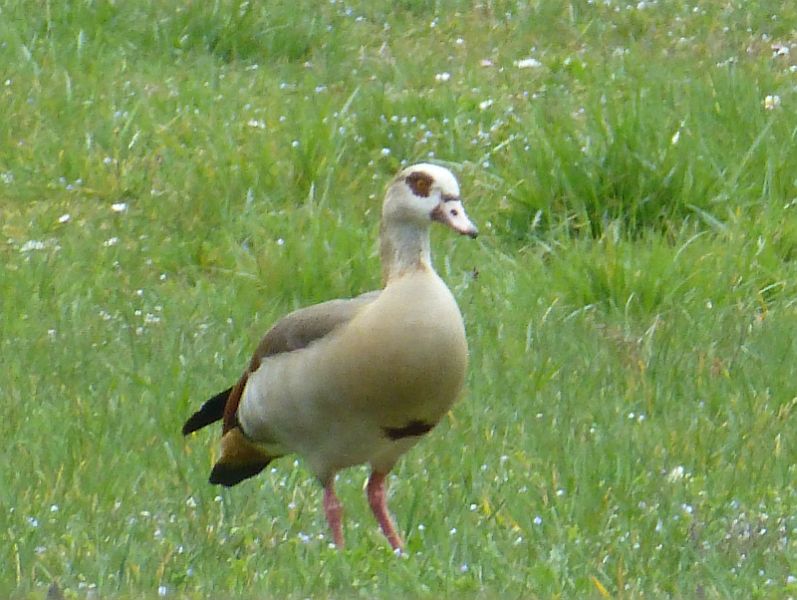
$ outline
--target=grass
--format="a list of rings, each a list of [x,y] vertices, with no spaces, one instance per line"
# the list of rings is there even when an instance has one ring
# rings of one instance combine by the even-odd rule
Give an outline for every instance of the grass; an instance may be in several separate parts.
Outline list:
[[[40,599],[55,580],[69,597],[439,597],[785,597],[797,594],[797,495],[794,488],[797,325],[796,131],[797,8],[764,2],[342,2],[0,1],[0,355],[4,412],[0,469],[0,596]],[[364,469],[342,473],[338,490],[347,509],[348,549],[330,550],[318,487],[301,464],[285,458],[261,478],[226,492],[205,483],[217,449],[215,434],[182,439],[178,428],[194,406],[235,378],[268,324],[293,307],[374,288],[380,281],[375,241],[384,182],[403,164],[419,160],[438,160],[458,171],[471,215],[484,232],[477,243],[434,232],[436,265],[457,296],[467,322],[473,364],[464,401],[395,471],[390,505],[409,543],[406,558],[390,554],[363,499]]]

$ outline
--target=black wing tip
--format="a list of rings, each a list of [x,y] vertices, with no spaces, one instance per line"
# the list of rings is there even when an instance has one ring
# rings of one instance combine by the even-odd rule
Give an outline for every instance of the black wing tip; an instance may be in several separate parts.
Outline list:
[[[212,422],[203,417],[200,412],[196,412],[183,424],[181,431],[183,436],[186,436],[204,427]]]
[[[188,435],[223,418],[225,407],[232,388],[232,386],[214,396],[205,402],[184,424],[181,431],[183,435]]]
[[[252,463],[240,465],[232,465],[221,463],[214,465],[209,478],[210,483],[216,485],[221,485],[225,487],[231,487],[247,479],[258,475],[270,463],[270,459],[263,462]]]

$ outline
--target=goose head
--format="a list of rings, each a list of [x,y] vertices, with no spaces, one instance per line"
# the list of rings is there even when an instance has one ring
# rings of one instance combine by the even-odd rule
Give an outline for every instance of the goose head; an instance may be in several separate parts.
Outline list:
[[[405,273],[432,268],[429,237],[430,224],[439,222],[460,234],[475,238],[479,232],[465,212],[460,196],[459,186],[455,177],[448,169],[437,165],[421,163],[406,168],[399,173],[389,186],[383,203],[380,248],[384,284]]]
[[[460,234],[475,238],[479,231],[466,214],[460,195],[459,185],[454,175],[447,168],[433,164],[421,163],[407,167],[398,174],[389,187],[383,207],[383,224],[388,227],[392,225],[399,226],[415,226],[425,229],[433,222],[438,222],[449,227]]]

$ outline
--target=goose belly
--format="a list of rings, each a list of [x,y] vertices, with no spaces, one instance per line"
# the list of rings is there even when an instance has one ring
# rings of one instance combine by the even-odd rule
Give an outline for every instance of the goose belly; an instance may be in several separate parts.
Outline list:
[[[267,358],[249,379],[240,404],[238,417],[246,434],[275,454],[295,452],[303,456],[321,479],[344,467],[369,462],[377,467],[390,468],[397,458],[417,441],[413,426],[432,428],[456,401],[463,385],[468,359],[464,328],[459,310],[448,289],[435,275],[430,281],[411,282],[398,292],[387,287],[376,301],[341,329],[301,350]],[[411,435],[392,435],[397,430]]]

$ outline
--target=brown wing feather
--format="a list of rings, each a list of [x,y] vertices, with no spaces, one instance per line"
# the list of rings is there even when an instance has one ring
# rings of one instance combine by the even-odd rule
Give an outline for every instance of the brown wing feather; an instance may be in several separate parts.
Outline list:
[[[358,311],[375,300],[380,292],[374,290],[351,299],[333,300],[294,311],[275,323],[262,339],[255,351],[246,370],[230,392],[224,409],[223,420],[223,434],[237,426],[237,412],[241,397],[250,374],[258,369],[263,359],[269,356],[286,352],[290,352],[304,348],[314,341],[321,339],[339,327],[351,320]]]

